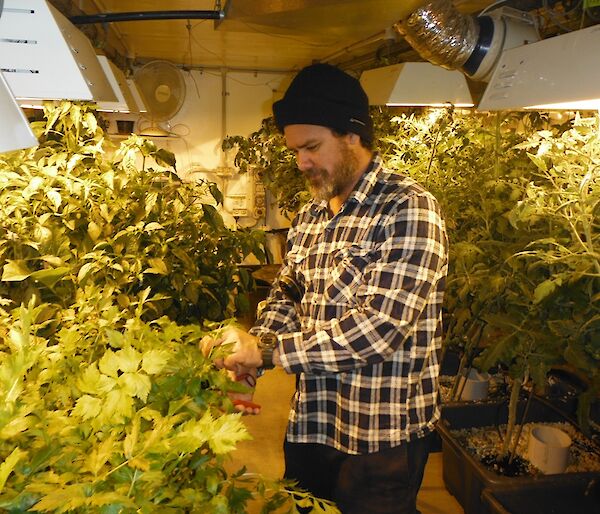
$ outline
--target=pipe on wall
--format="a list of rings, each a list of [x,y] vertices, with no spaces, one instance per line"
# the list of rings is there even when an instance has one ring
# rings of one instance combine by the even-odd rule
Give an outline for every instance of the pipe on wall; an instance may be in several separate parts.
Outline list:
[[[224,18],[224,11],[220,10],[178,10],[174,11],[153,11],[133,12],[101,13],[90,15],[85,15],[73,16],[68,19],[75,25],[132,21],[170,20],[187,19],[219,20]]]

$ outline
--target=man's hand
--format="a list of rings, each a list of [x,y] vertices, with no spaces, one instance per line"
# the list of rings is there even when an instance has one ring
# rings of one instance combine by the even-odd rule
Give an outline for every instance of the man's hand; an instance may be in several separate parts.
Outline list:
[[[215,360],[215,365],[233,371],[238,375],[246,374],[248,369],[257,368],[262,365],[262,360],[261,353],[258,347],[258,338],[240,329],[233,327],[228,327],[222,334],[221,338],[214,340],[210,348],[217,345],[232,344],[232,353],[223,360],[219,359]]]
[[[245,385],[250,389],[248,393],[228,393],[236,410],[244,414],[259,414],[260,406],[252,401],[256,383],[257,367],[262,364],[261,353],[257,346],[258,339],[242,330],[229,326],[222,334],[220,338],[216,339],[206,335],[200,342],[200,348],[204,356],[208,357],[216,346],[227,344],[232,344],[233,353],[224,359],[214,359],[214,364],[220,368],[226,368],[232,379]]]

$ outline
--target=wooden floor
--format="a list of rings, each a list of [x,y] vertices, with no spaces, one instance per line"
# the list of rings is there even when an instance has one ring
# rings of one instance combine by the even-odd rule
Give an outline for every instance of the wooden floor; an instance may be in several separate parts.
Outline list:
[[[280,478],[283,473],[283,464],[282,443],[286,425],[290,401],[294,388],[294,379],[280,370],[274,370],[266,373],[258,382],[255,401],[263,406],[259,416],[245,416],[245,421],[254,440],[241,443],[233,455],[232,470],[244,466],[250,471],[259,473],[270,478]],[[454,497],[449,494],[443,485],[441,453],[432,453],[429,458],[422,486],[418,498],[418,507],[422,514],[463,514],[463,510]]]

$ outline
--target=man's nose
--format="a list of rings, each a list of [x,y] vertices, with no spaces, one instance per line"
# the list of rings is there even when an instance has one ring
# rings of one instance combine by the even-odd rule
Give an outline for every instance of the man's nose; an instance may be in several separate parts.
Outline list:
[[[297,165],[300,170],[304,172],[305,171],[309,170],[312,166],[310,159],[304,152],[300,151],[296,156]]]

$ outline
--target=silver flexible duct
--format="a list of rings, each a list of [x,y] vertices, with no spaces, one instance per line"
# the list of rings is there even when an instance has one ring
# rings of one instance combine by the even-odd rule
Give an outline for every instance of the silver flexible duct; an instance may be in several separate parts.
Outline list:
[[[431,62],[449,69],[454,69],[462,67],[473,53],[476,47],[479,37],[480,27],[475,18],[458,12],[450,0],[433,0],[415,11],[407,18],[397,23],[393,26],[421,56]]]
[[[450,69],[459,69],[473,79],[485,81],[489,80],[502,52],[507,49],[534,42],[540,39],[534,19],[530,14],[510,8],[504,7],[478,17],[462,14],[456,9],[450,0],[433,0],[414,12],[407,18],[393,26],[421,56],[432,63]]]

